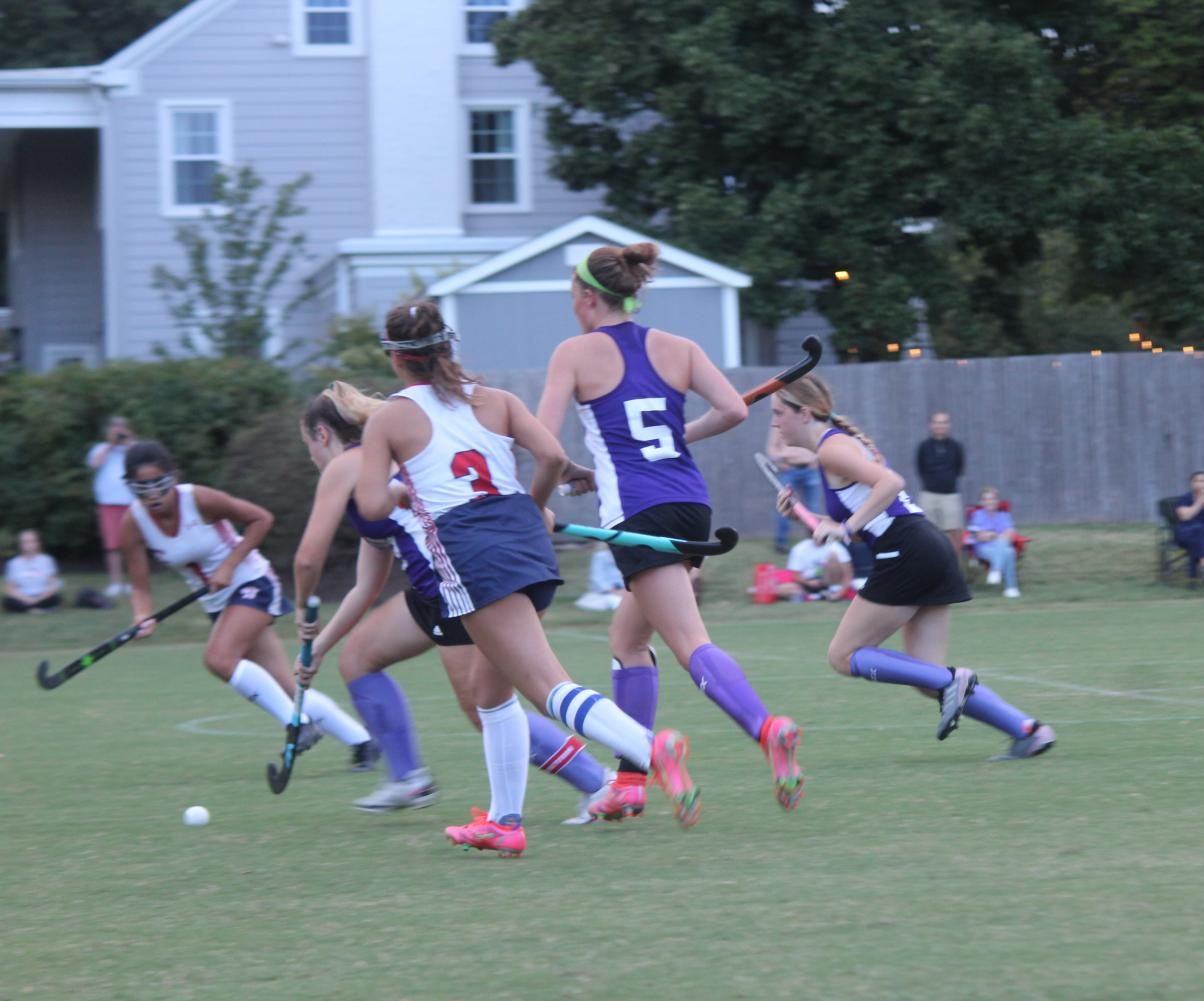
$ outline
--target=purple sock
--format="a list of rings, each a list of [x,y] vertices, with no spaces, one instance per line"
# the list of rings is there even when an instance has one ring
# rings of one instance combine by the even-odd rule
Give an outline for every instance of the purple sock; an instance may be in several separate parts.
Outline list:
[[[594,793],[603,785],[605,774],[603,767],[585,750],[585,743],[578,736],[564,732],[545,716],[528,710],[526,714],[530,730],[530,760],[532,765],[550,774],[557,775],[582,793]]]
[[[758,741],[768,712],[759,697],[746,678],[739,664],[722,649],[712,644],[703,644],[691,654],[688,669],[691,677],[700,690],[744,729],[754,741]]]
[[[653,729],[658,704],[659,684],[658,669],[654,666],[639,666],[623,667],[617,659],[612,659],[612,692],[615,703],[628,715],[648,729]]]
[[[347,686],[355,706],[365,725],[379,746],[388,764],[392,780],[398,781],[422,765],[421,754],[404,693],[392,677],[382,672],[373,672],[353,681]]]
[[[653,730],[659,695],[659,677],[656,665],[626,667],[616,658],[612,658],[612,691],[614,703],[627,714],[649,730]],[[644,769],[617,754],[619,761],[618,771],[644,773]]]
[[[1015,707],[1006,702],[995,692],[980,682],[976,686],[966,703],[963,711],[965,715],[1002,731],[1013,738],[1020,738],[1028,735],[1033,717],[1026,715]]]
[[[948,685],[953,678],[949,668],[914,658],[899,652],[881,648],[863,647],[854,652],[850,662],[852,676],[876,682],[911,686],[934,691],[939,691]]]

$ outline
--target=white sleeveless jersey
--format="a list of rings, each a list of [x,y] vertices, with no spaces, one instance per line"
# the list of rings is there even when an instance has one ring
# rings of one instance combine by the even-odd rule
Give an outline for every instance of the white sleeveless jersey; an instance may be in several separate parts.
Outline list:
[[[160,562],[178,569],[194,590],[207,583],[211,574],[222,564],[242,539],[230,522],[224,519],[211,523],[204,522],[198,510],[192,484],[179,484],[175,487],[179,509],[179,527],[176,535],[168,536],[156,524],[141,502],[136,499],[130,509],[148,548]],[[252,550],[237,567],[230,586],[201,598],[200,603],[207,612],[220,612],[227,604],[236,587],[272,573],[270,563],[256,550]]]
[[[454,508],[481,497],[525,492],[517,478],[512,438],[493,432],[480,423],[471,404],[460,400],[441,401],[430,385],[416,385],[392,395],[414,401],[427,416],[431,425],[431,439],[421,452],[403,464],[402,475],[414,498],[414,509],[420,520],[434,519]],[[475,387],[468,383],[465,387],[470,396]]]

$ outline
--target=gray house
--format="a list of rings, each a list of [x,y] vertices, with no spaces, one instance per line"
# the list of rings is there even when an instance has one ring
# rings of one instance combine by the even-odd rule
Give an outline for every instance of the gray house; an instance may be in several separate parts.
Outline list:
[[[528,64],[498,68],[487,40],[490,23],[517,10],[521,0],[197,0],[98,67],[0,71],[0,325],[19,330],[20,357],[27,369],[150,356],[157,343],[171,348],[179,336],[150,280],[154,265],[181,266],[173,227],[211,210],[213,174],[223,166],[251,164],[273,187],[308,171],[314,179],[302,196],[311,258],[295,277],[319,292],[278,337],[317,339],[335,315],[377,315],[421,284],[431,287],[463,330],[471,363],[479,368],[541,366],[573,321],[564,296],[571,257],[603,242],[633,242],[642,236],[592,216],[602,206],[598,193],[573,193],[549,176],[542,110],[552,99]],[[745,275],[667,246],[661,275],[647,297],[643,319],[697,337],[716,360],[730,367],[742,363],[738,290],[750,283]]]

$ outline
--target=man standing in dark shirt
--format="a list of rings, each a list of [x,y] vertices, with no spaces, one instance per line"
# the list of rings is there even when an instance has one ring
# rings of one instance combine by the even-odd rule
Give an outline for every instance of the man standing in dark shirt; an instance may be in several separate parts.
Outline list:
[[[938,411],[931,415],[929,425],[930,436],[920,443],[917,450],[916,463],[920,478],[921,490],[919,502],[929,519],[946,533],[955,551],[960,554],[964,525],[964,506],[956,483],[964,471],[964,451],[962,445],[950,436],[951,418],[947,412]]]

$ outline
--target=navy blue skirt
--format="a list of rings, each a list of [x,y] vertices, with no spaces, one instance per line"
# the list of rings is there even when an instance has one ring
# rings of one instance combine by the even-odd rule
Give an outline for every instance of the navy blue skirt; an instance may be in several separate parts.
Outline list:
[[[517,592],[527,593],[540,612],[552,602],[556,587],[563,583],[549,533],[541,514],[531,497],[525,493],[483,497],[455,507],[435,520],[435,539],[427,538],[434,566],[439,576],[442,611],[446,618],[461,617]]]

